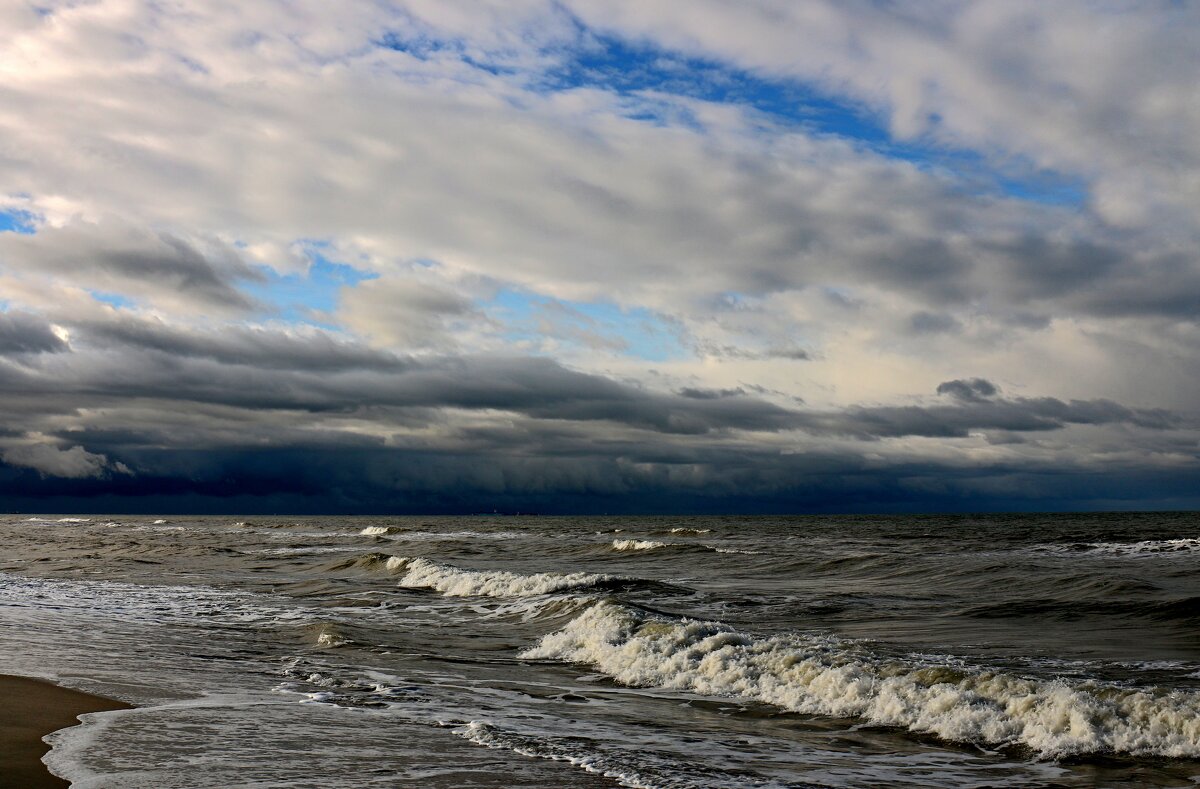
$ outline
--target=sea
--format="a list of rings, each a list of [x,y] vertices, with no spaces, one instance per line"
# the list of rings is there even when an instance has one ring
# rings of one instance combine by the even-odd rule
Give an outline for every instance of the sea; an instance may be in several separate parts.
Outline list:
[[[240,517],[11,515],[0,518],[0,672],[36,676],[138,705],[135,709],[89,715],[82,725],[50,735],[49,768],[78,787],[123,789],[205,787],[664,787],[1195,787],[1200,775],[1200,513],[763,517]]]

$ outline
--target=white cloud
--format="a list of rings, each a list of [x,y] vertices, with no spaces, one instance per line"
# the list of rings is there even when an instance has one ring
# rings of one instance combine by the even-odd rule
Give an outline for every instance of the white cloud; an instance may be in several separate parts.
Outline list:
[[[34,469],[44,476],[77,479],[105,477],[112,473],[131,474],[130,470],[121,462],[112,462],[105,455],[92,453],[79,446],[73,446],[65,450],[46,443],[31,443],[12,446],[0,452],[0,458],[9,465]]]

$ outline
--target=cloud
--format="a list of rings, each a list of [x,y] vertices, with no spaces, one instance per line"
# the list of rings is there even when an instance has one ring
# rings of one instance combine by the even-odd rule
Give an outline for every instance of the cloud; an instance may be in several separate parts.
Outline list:
[[[449,508],[489,494],[514,503],[585,507],[588,497],[637,505],[810,507],[971,505],[975,502],[1103,500],[1087,479],[1114,481],[1111,491],[1180,502],[1196,476],[1197,416],[1191,395],[1200,367],[1198,222],[1199,105],[1188,67],[1200,18],[1179,4],[1120,9],[1101,4],[942,5],[902,11],[888,4],[669,2],[378,3],[336,7],[312,0],[247,4],[98,2],[0,11],[10,36],[0,43],[0,205],[21,212],[20,232],[0,232],[0,433],[6,464],[0,486],[9,502],[62,494],[75,500],[278,501],[292,506]]]
[[[6,355],[17,354],[57,353],[68,349],[67,343],[59,335],[50,324],[29,313],[17,312],[0,313],[0,354]]]
[[[452,344],[447,329],[448,322],[469,317],[475,310],[470,299],[427,276],[400,276],[392,274],[342,289],[338,313],[344,325],[387,346],[411,349],[446,347]]]
[[[990,381],[980,378],[972,379],[958,379],[941,383],[937,388],[937,395],[946,394],[959,400],[970,402],[977,402],[995,396],[999,393],[998,387]]]
[[[159,307],[220,314],[243,313],[253,307],[255,302],[238,289],[236,281],[261,280],[261,276],[244,263],[234,249],[214,238],[183,239],[168,233],[156,233],[115,219],[96,224],[74,221],[60,227],[45,227],[35,234],[0,234],[0,259],[9,273],[36,281],[63,283],[126,299],[149,301]]]
[[[73,446],[67,449],[61,449],[46,443],[15,445],[0,452],[0,459],[11,466],[35,469],[40,475],[73,479],[101,478],[113,473],[130,474],[129,468],[118,462],[113,464],[105,455],[92,453],[79,446]]]

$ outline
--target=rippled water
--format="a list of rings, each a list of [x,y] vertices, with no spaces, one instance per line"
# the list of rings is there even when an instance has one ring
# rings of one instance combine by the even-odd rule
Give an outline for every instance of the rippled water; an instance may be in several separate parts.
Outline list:
[[[0,565],[0,671],[40,675],[140,704],[139,709],[93,716],[87,725],[57,736],[49,759],[56,771],[87,787],[645,786],[652,787],[798,786],[881,787],[1193,786],[1200,777],[1200,516],[1192,514],[1072,516],[760,518],[522,518],[261,519],[10,516],[0,519],[7,549]]]

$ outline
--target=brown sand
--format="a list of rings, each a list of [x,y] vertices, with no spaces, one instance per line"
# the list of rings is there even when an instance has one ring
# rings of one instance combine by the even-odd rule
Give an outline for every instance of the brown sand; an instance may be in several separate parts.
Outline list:
[[[131,708],[124,703],[61,687],[45,681],[23,677],[0,675],[0,789],[60,789],[69,786],[68,782],[52,775],[40,760],[49,749],[41,738],[54,731],[79,724],[77,716],[84,713]]]

